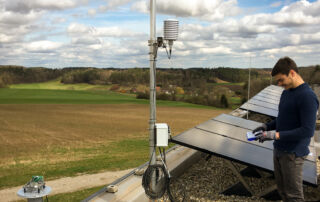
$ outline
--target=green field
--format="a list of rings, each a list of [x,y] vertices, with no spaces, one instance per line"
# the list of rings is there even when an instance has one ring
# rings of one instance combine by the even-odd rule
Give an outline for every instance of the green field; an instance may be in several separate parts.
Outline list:
[[[24,184],[33,175],[44,175],[46,180],[88,173],[95,173],[110,170],[121,170],[136,167],[147,161],[149,149],[148,144],[148,138],[149,100],[136,99],[134,95],[117,93],[107,90],[108,87],[85,84],[69,85],[65,86],[56,81],[42,83],[13,85],[8,88],[0,88],[0,189]],[[222,113],[227,113],[230,109],[224,110],[181,102],[163,101],[157,101],[157,122],[167,122],[171,127],[173,134],[178,134],[198,124]]]
[[[9,86],[9,88],[0,88],[0,104],[130,104],[149,104],[149,100],[141,99],[136,99],[134,94],[125,94],[114,92],[108,90],[108,86],[99,85],[81,84],[62,84],[58,81],[52,81],[43,83],[23,84],[17,84]],[[157,104],[161,106],[186,107],[201,108],[208,108],[213,109],[213,107],[205,106],[182,102],[168,101],[158,100]]]
[[[60,79],[56,79],[56,80],[41,83],[37,83],[19,84],[14,84],[9,86],[9,88],[14,89],[34,89],[61,90],[107,90],[111,87],[107,85],[91,85],[86,83],[80,84],[64,84],[60,82]]]

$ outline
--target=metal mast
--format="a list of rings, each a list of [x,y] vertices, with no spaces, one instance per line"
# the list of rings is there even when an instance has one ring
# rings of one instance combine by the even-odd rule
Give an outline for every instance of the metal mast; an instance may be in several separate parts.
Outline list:
[[[150,40],[148,41],[150,58],[150,109],[149,130],[149,141],[150,153],[151,165],[155,164],[156,155],[155,146],[155,134],[156,112],[156,53],[157,49],[156,32],[156,0],[150,0]]]

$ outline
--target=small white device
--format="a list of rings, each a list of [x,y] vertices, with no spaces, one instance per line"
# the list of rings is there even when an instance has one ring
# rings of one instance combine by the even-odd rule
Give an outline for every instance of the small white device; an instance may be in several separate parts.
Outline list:
[[[165,123],[157,123],[156,125],[155,123],[156,137],[156,146],[159,147],[166,147],[168,146],[169,132],[169,126]]]
[[[258,131],[255,133],[250,132],[252,131],[248,131],[246,135],[247,136],[247,140],[250,141],[257,140],[257,139],[256,135],[263,132],[264,131]]]

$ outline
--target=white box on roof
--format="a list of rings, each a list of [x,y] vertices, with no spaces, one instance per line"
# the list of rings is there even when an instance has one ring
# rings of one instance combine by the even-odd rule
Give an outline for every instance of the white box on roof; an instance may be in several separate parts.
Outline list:
[[[164,147],[168,146],[168,136],[169,138],[168,129],[169,128],[168,125],[165,123],[157,123],[156,125],[155,123],[156,133],[156,146],[160,147]]]

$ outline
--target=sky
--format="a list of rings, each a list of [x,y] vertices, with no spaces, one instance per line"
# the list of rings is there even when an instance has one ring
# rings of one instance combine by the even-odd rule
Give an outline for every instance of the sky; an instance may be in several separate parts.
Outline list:
[[[164,49],[160,48],[158,52],[157,63],[157,68],[183,68],[198,67],[213,68],[217,67],[256,68],[272,68],[279,58],[288,56],[295,60],[298,66],[306,66],[320,64],[320,0],[303,0],[297,1],[287,0],[170,0],[156,0],[157,16],[156,14],[157,36],[163,36],[163,20],[168,19],[179,19],[179,39],[174,42],[171,60],[169,60]],[[52,68],[75,67],[97,67],[101,68],[110,67],[122,68],[149,67],[148,42],[150,35],[150,23],[149,8],[150,0],[4,0],[0,0],[0,65],[20,65],[28,67],[40,66]]]

